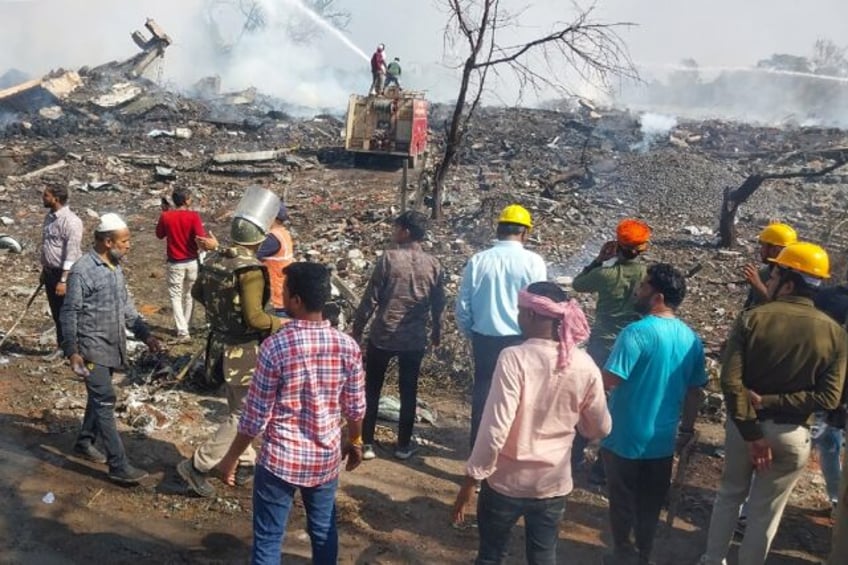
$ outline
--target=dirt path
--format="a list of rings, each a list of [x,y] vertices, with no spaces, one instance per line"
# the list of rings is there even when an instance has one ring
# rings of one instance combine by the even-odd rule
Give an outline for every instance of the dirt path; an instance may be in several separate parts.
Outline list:
[[[67,377],[61,364],[47,374],[27,375],[28,359],[20,359],[0,371],[0,488],[5,502],[0,518],[0,562],[49,564],[102,563],[242,563],[250,552],[250,490],[219,487],[219,497],[207,500],[187,496],[174,471],[174,466],[192,446],[175,441],[177,433],[156,432],[148,439],[123,431],[129,455],[152,476],[142,487],[124,488],[108,483],[101,467],[68,456],[79,420],[59,415],[45,402],[21,411],[22,400],[36,396],[48,381]],[[472,561],[476,547],[475,529],[453,529],[448,522],[449,510],[462,471],[467,433],[467,404],[443,398],[427,398],[440,407],[438,425],[418,427],[424,446],[419,456],[404,464],[391,458],[392,427],[378,429],[386,447],[377,450],[379,457],[352,473],[344,473],[338,500],[342,550],[341,562],[355,564],[458,564]],[[694,563],[703,547],[713,490],[722,463],[709,443],[721,438],[720,427],[706,424],[706,438],[693,462],[694,474],[684,499],[680,521],[658,541],[656,559],[659,564]],[[605,498],[585,484],[581,473],[561,526],[559,562],[598,564],[606,535]],[[813,563],[827,551],[829,532],[826,516],[806,507],[820,487],[810,483],[813,473],[799,486],[797,499],[785,518],[769,564]],[[301,506],[296,507],[283,548],[288,563],[307,563],[309,550]],[[219,401],[212,397],[202,397],[183,417],[212,427],[216,411],[208,409]],[[507,563],[523,563],[523,528],[516,527]],[[56,501],[49,505],[41,499],[51,491]]]

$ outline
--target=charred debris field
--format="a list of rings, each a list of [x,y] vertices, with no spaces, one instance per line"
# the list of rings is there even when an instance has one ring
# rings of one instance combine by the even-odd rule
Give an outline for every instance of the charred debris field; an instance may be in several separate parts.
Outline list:
[[[74,71],[57,71],[22,88],[0,90],[0,230],[22,244],[22,252],[1,251],[0,328],[9,329],[38,283],[43,186],[59,183],[71,187],[71,204],[90,234],[100,213],[116,212],[128,219],[134,242],[126,263],[127,279],[138,306],[165,341],[174,338],[164,276],[164,245],[153,235],[161,201],[175,186],[192,187],[196,207],[212,232],[225,239],[230,216],[245,186],[260,184],[276,191],[289,206],[297,259],[327,262],[335,268],[338,299],[348,313],[391,232],[391,221],[400,209],[401,170],[381,163],[358,169],[343,148],[343,110],[302,118],[304,111],[251,90],[222,94],[213,79],[200,84],[191,93],[176,93],[126,73],[143,62],[144,49],[133,61]],[[565,285],[597,252],[623,216],[641,216],[655,229],[648,260],[670,262],[693,274],[681,314],[704,338],[715,375],[717,354],[745,297],[742,266],[756,260],[755,235],[771,218],[791,223],[803,239],[819,242],[830,250],[837,282],[843,280],[848,229],[845,190],[848,172],[767,181],[742,205],[736,218],[738,245],[727,249],[717,247],[718,220],[725,190],[738,187],[750,174],[815,171],[832,164],[848,144],[846,133],[836,129],[758,126],[721,121],[679,122],[661,130],[646,128],[643,115],[582,103],[551,110],[485,107],[479,110],[446,185],[445,220],[434,224],[426,244],[447,269],[449,296],[454,297],[465,260],[492,240],[497,212],[508,203],[521,203],[534,215],[532,248],[546,259],[550,273]],[[99,557],[110,562],[217,563],[243,560],[250,542],[250,491],[220,487],[217,499],[187,498],[172,468],[211,429],[224,410],[220,398],[174,379],[204,343],[201,331],[190,344],[171,344],[164,356],[150,357],[136,347],[133,365],[120,380],[118,414],[128,448],[156,478],[156,485],[129,491],[104,482],[98,472],[66,455],[84,408],[85,390],[61,361],[47,360],[55,342],[46,301],[41,295],[0,353],[0,424],[2,428],[0,485],[8,501],[0,525],[7,531],[0,552],[5,562],[73,563]],[[344,478],[339,503],[344,563],[461,563],[474,554],[476,535],[448,528],[448,511],[467,451],[468,389],[471,373],[469,347],[459,335],[448,308],[442,347],[427,354],[421,388],[436,422],[418,427],[424,449],[420,461],[405,466],[383,458]],[[679,555],[697,557],[721,467],[721,402],[716,395],[704,407],[705,436],[676,528],[659,556],[660,563],[679,563]],[[776,543],[774,563],[807,563],[826,554],[829,535],[817,470],[812,467],[795,494]],[[579,563],[593,563],[604,534],[605,506],[601,495],[579,479],[563,524],[563,555]],[[407,190],[425,189],[451,107],[430,105],[430,162],[410,172]],[[301,509],[297,510],[300,527],[290,526],[292,560],[308,554]],[[393,426],[379,429],[385,441],[392,442]],[[55,503],[41,502],[47,492],[54,493]],[[591,314],[593,300],[579,296]],[[199,312],[193,326],[204,325]]]

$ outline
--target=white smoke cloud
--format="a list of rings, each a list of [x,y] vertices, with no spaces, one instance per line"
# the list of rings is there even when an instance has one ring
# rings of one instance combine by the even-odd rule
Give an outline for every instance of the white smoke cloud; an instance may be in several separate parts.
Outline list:
[[[241,36],[227,57],[212,49],[212,36],[207,24],[210,2],[224,12],[229,0],[32,0],[28,2],[0,2],[0,74],[13,67],[37,75],[58,67],[75,68],[128,57],[137,52],[128,32],[141,28],[146,17],[155,18],[176,42],[168,50],[160,74],[166,82],[186,87],[207,74],[221,74],[224,89],[233,90],[255,85],[260,91],[306,106],[343,110],[349,93],[366,91],[370,82],[369,68],[360,55],[331,34],[324,33],[310,46],[297,45],[286,38],[285,24],[296,10],[292,0],[261,0],[273,23],[259,34]],[[621,32],[635,60],[673,66],[685,58],[694,58],[700,66],[749,66],[775,53],[806,54],[817,37],[829,37],[840,42],[848,9],[848,4],[835,0],[801,3],[794,0],[716,0],[706,3],[653,0],[598,0],[598,17],[610,21],[630,21],[639,25]],[[337,0],[337,6],[353,15],[346,36],[369,56],[378,42],[386,43],[388,55],[402,58],[404,87],[428,91],[430,99],[448,101],[455,96],[459,73],[455,66],[463,52],[444,55],[443,29],[448,15],[439,0]],[[502,0],[503,7],[521,15],[521,26],[502,34],[503,42],[508,44],[548,32],[557,21],[570,21],[573,15],[571,4],[560,0]],[[516,84],[506,76],[490,84],[489,102],[511,104],[517,101]],[[219,19],[221,33],[237,38],[241,33],[240,14],[230,7],[230,15]],[[600,97],[598,90],[575,81],[569,81],[574,91]],[[523,103],[534,104],[534,96],[527,96]],[[553,95],[542,92],[540,99]]]

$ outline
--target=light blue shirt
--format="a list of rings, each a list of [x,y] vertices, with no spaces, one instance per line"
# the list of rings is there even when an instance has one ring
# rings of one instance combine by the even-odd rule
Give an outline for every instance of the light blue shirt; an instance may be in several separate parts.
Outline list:
[[[544,261],[538,254],[525,249],[519,241],[496,241],[493,247],[472,256],[465,268],[455,307],[455,315],[458,327],[468,337],[473,332],[488,336],[513,336],[521,333],[517,320],[518,312],[518,292],[531,283],[547,280],[547,273]]]
[[[702,342],[695,332],[679,319],[650,315],[625,327],[619,335],[604,369],[624,380],[613,391],[608,402],[613,423],[612,432],[601,442],[603,446],[622,458],[633,459],[656,459],[673,456],[683,402],[689,388],[705,386],[706,382],[705,360]]]

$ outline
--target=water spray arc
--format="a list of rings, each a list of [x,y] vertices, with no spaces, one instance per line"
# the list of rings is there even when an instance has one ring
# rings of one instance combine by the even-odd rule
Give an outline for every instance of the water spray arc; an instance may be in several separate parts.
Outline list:
[[[334,26],[309,7],[301,0],[279,0],[283,3],[294,7],[307,17],[345,45],[353,52],[367,62],[370,62],[370,57],[347,37],[343,32]]]

